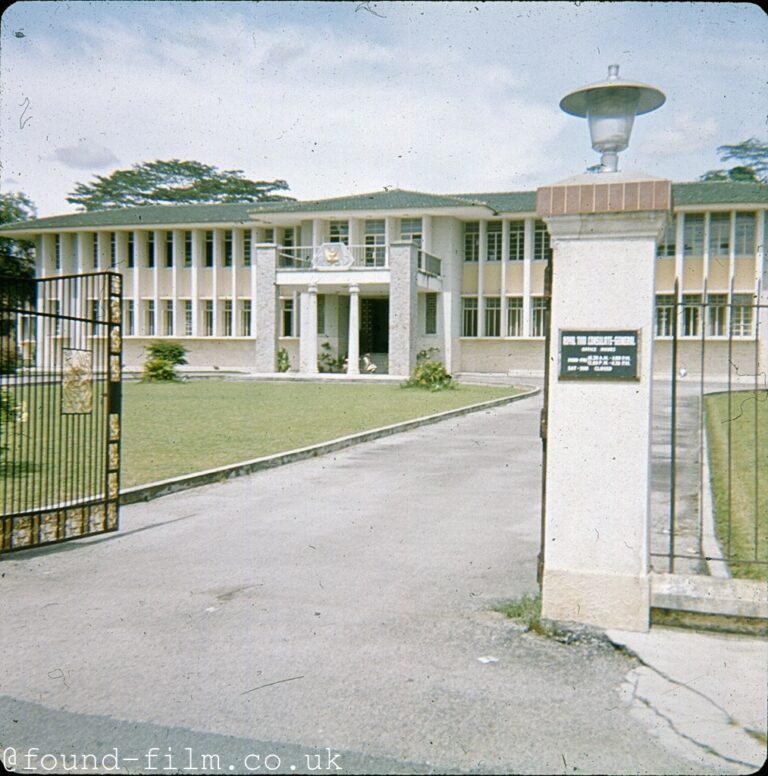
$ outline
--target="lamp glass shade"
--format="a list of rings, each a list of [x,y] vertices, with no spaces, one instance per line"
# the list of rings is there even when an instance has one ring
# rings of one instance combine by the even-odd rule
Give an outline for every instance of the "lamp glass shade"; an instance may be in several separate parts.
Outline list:
[[[639,94],[636,88],[607,88],[600,90],[593,90],[587,97],[587,116],[593,149],[599,152],[619,152],[625,150],[628,145],[637,109]]]

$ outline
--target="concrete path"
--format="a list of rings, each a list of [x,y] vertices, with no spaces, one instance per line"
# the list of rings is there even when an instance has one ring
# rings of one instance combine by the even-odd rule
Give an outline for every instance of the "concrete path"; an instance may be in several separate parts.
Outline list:
[[[103,771],[116,762],[124,772],[280,772],[416,773],[468,771],[484,773],[740,773],[751,771],[748,759],[712,754],[705,741],[668,741],[636,716],[636,701],[622,689],[641,662],[597,638],[567,644],[523,631],[489,609],[493,602],[536,591],[540,487],[539,400],[527,400],[254,475],[124,508],[120,533],[4,557],[0,563],[1,612],[0,741],[6,762],[30,749],[50,757],[96,755]]]

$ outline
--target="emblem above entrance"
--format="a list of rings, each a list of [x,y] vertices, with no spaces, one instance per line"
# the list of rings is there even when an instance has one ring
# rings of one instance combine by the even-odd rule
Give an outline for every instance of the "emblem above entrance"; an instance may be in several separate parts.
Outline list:
[[[315,250],[312,261],[312,268],[321,270],[340,269],[347,269],[353,264],[353,256],[346,244],[339,242],[328,242],[322,244]]]

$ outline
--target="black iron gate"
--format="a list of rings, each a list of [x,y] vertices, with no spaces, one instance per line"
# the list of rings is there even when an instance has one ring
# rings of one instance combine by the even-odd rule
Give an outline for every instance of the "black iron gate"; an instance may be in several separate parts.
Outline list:
[[[109,272],[35,279],[0,278],[0,508],[0,552],[34,547],[118,529],[120,451],[121,351],[121,275]]]
[[[658,427],[655,445],[669,454],[656,456],[654,528],[652,539],[652,562],[656,571],[765,579],[768,568],[768,332],[768,307],[751,294],[682,294],[677,289],[665,306],[657,306],[657,331],[664,339],[657,341],[657,348],[668,348],[670,382],[657,385],[654,400],[658,403],[657,416],[668,419],[668,427]]]

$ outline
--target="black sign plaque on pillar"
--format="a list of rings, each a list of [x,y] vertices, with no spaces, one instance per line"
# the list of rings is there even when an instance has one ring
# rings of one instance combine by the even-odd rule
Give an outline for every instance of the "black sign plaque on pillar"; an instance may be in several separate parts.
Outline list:
[[[640,331],[635,330],[560,330],[559,337],[560,369],[559,380],[622,380],[626,381],[639,380]]]

